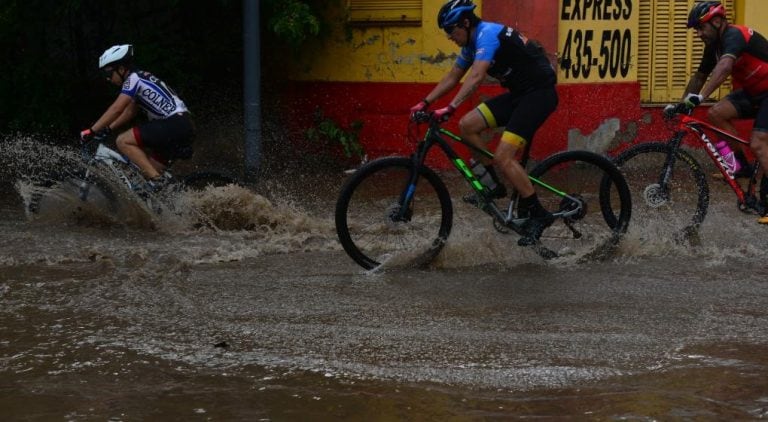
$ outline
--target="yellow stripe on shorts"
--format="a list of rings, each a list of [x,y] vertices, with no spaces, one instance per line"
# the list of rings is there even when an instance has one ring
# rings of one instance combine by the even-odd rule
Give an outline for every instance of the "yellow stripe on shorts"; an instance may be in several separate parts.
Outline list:
[[[504,131],[501,138],[501,141],[514,146],[518,148],[525,146],[527,142],[524,138],[514,133],[508,131]]]
[[[493,128],[497,127],[497,123],[493,114],[490,110],[485,103],[481,103],[477,108],[477,109],[485,120],[489,128]]]

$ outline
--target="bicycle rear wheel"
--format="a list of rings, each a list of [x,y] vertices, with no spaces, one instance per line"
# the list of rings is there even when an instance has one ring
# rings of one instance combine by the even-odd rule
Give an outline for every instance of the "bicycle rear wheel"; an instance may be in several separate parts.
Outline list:
[[[335,215],[336,230],[341,244],[349,256],[365,269],[372,269],[389,260],[403,261],[407,266],[416,266],[428,263],[440,252],[450,232],[452,225],[452,203],[446,187],[437,174],[427,167],[421,167],[418,182],[413,193],[413,197],[404,218],[399,221],[396,217],[402,206],[405,193],[409,190],[409,182],[415,169],[411,159],[403,157],[391,157],[375,160],[358,169],[345,183],[338,198]]]
[[[666,187],[660,185],[660,181],[665,171],[665,163],[671,147],[665,142],[651,142],[637,145],[628,149],[616,157],[615,161],[626,177],[633,197],[634,215],[639,227],[645,235],[677,237],[695,232],[706,216],[709,199],[709,190],[705,174],[696,160],[688,152],[678,149],[675,153],[675,162]]]
[[[530,172],[538,198],[544,207],[552,213],[565,213],[570,214],[557,219],[541,236],[537,252],[546,258],[575,255],[587,260],[600,259],[610,255],[618,243],[622,234],[627,231],[632,210],[630,191],[625,179],[619,170],[609,159],[589,151],[568,151],[556,154],[544,160]]]

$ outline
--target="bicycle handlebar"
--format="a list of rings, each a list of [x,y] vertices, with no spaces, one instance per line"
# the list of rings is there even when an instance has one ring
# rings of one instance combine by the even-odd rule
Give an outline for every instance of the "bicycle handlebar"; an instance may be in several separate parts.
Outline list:
[[[677,116],[682,114],[690,116],[693,112],[693,108],[688,107],[686,104],[681,102],[682,103],[675,104],[673,108],[667,109],[668,105],[662,113],[664,120],[671,120]]]
[[[438,123],[433,117],[433,112],[419,111],[412,114],[411,119],[413,122],[418,124],[425,123]]]

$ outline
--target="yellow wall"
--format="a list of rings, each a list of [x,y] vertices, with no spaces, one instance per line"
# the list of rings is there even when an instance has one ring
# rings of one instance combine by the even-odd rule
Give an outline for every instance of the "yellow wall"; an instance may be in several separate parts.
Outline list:
[[[436,21],[437,12],[446,0],[423,0],[423,21],[421,26],[390,26],[350,27],[346,25],[345,17],[340,15],[332,16],[331,20],[339,24],[332,24],[332,34],[306,48],[306,54],[302,54],[302,64],[291,72],[294,79],[351,82],[435,82],[452,67],[459,49],[437,26]],[[477,13],[481,13],[482,0],[475,0],[478,6]]]
[[[299,65],[291,70],[292,79],[349,82],[435,82],[452,67],[459,49],[436,25],[436,15],[445,0],[422,0],[422,26],[382,26],[356,27],[347,25],[343,10],[332,11],[330,33],[303,49],[300,54]],[[612,2],[612,8],[603,9],[601,17],[590,10],[576,12],[577,5],[590,4],[581,0],[558,0],[562,18],[558,24],[557,53],[561,62],[569,52],[572,63],[567,72],[559,66],[559,83],[595,83],[637,81],[639,76],[637,63],[639,48],[650,48],[639,44],[639,4],[647,0]],[[735,0],[735,23],[749,25],[768,37],[768,0]],[[481,12],[482,0],[476,0],[479,16]],[[629,56],[631,63],[628,67],[623,61]],[[621,16],[617,19],[611,16],[614,11]],[[627,35],[631,36],[631,42],[626,43]],[[617,58],[622,60],[616,69]],[[628,4],[632,9],[626,14]],[[615,65],[606,67],[607,62]]]
[[[736,0],[737,23],[741,23],[754,29],[768,38],[768,1],[764,0]]]
[[[558,79],[559,83],[623,82],[637,80],[637,66],[632,64],[637,60],[639,17],[637,2],[613,2],[609,8],[602,2],[587,2],[571,0],[559,0],[561,18],[558,29],[558,59],[560,63]]]

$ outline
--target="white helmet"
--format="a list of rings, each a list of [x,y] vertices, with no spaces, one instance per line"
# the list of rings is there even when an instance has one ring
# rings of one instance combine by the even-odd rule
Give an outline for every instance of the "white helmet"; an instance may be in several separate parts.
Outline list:
[[[102,69],[106,66],[112,64],[123,61],[130,61],[133,57],[133,46],[130,44],[125,44],[121,45],[116,45],[109,48],[103,53],[99,59],[99,68]]]

